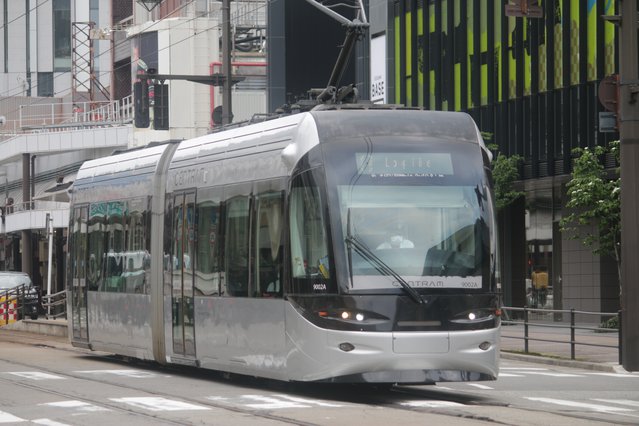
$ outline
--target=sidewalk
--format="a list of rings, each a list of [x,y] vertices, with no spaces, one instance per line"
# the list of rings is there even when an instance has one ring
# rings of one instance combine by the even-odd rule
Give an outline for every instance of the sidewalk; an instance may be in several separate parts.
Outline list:
[[[619,340],[617,331],[603,332],[597,332],[593,330],[575,330],[574,360],[571,359],[570,327],[561,327],[568,324],[557,324],[553,327],[528,326],[528,355],[525,351],[525,330],[523,325],[502,325],[501,332],[501,354],[503,359],[515,359],[554,365],[561,365],[570,367],[613,372],[625,372],[619,362]]]

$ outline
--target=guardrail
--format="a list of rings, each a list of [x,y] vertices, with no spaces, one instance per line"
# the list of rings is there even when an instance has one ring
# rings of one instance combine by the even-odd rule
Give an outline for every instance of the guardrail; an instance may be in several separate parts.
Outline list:
[[[576,359],[576,346],[591,346],[605,348],[613,348],[618,350],[619,363],[622,363],[621,356],[622,352],[621,343],[621,311],[609,313],[603,312],[581,311],[573,309],[565,310],[546,309],[523,307],[502,307],[502,325],[523,325],[523,336],[506,336],[502,334],[502,338],[522,339],[524,343],[524,352],[529,354],[529,341],[569,344],[571,359]],[[616,332],[618,337],[617,345],[580,341],[576,340],[578,330],[597,332]],[[570,329],[570,340],[555,339],[546,337],[542,338],[532,336],[530,327],[534,327],[553,329]],[[592,322],[592,324],[601,323],[603,318],[609,318],[618,317],[618,327],[611,328],[591,325],[589,320],[582,323],[577,323],[576,319],[578,315],[583,318],[590,317],[599,317],[598,321]],[[544,321],[541,316],[553,316],[552,322]],[[569,314],[569,322],[564,322],[564,314]]]
[[[51,319],[66,318],[66,289],[61,291],[50,295],[46,295],[42,297],[42,305],[45,311],[46,318]]]

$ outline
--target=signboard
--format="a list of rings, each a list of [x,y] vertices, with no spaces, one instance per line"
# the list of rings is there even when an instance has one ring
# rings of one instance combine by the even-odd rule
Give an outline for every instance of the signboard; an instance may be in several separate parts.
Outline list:
[[[618,131],[617,124],[617,118],[615,112],[599,112],[599,132],[614,132]]]
[[[386,152],[384,153],[356,153],[357,168],[364,174],[374,177],[429,177],[449,175],[453,175],[453,167],[450,153],[398,153]]]
[[[387,103],[386,88],[386,35],[381,35],[371,39],[370,50],[370,74],[371,78],[370,99],[373,103]]]

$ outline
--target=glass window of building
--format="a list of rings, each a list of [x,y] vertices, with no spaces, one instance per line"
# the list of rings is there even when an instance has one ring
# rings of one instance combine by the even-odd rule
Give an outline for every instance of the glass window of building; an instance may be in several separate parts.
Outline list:
[[[54,71],[62,72],[71,70],[71,17],[70,0],[53,0],[53,34],[54,56]]]

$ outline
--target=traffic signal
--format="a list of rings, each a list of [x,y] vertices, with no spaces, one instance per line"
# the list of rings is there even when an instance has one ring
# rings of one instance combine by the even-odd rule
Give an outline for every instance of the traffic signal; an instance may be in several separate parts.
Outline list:
[[[169,130],[169,88],[167,84],[154,84],[154,110],[153,127],[157,130]]]
[[[145,79],[134,83],[134,125],[138,128],[148,128],[150,124],[149,111],[148,85]]]

